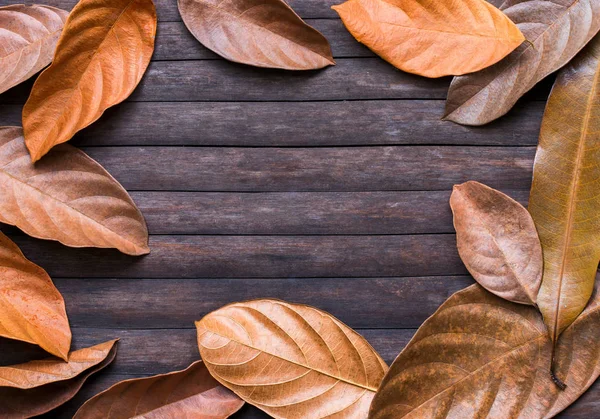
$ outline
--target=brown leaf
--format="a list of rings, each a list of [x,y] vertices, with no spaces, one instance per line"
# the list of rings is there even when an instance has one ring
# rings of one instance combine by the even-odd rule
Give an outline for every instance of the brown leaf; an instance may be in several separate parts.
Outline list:
[[[92,347],[72,352],[69,356],[68,362],[52,359],[40,361],[33,361],[23,364],[6,367],[0,367],[0,416],[4,419],[21,419],[43,414],[63,404],[75,396],[89,376],[109,365],[116,356],[116,339]]]
[[[219,384],[209,373],[202,361],[197,361],[184,370],[145,378],[126,380],[116,384],[87,401],[75,414],[74,419],[126,419],[135,417],[152,418],[220,419],[229,417],[243,406],[244,402],[234,394]]]
[[[43,269],[26,259],[16,244],[0,232],[0,336],[35,344],[52,354],[66,360],[68,355],[71,342],[71,333],[63,299],[48,275]]]
[[[450,200],[457,237],[457,245],[460,256],[469,271],[478,282],[489,291],[505,299],[518,303],[535,305],[538,291],[541,283],[543,267],[542,249],[533,220],[527,210],[517,202],[504,194],[477,182],[471,181],[454,187]]]
[[[34,165],[30,161],[22,136],[22,130],[17,127],[0,127],[0,222],[15,225],[33,237],[55,240],[72,247],[89,247],[116,248],[127,254],[139,255],[148,253],[148,233],[143,216],[122,186],[97,163],[80,150],[66,144],[55,148],[41,161]]]
[[[0,7],[0,93],[4,92],[14,86],[26,80],[41,70],[51,62],[56,45],[66,19],[68,12],[49,6],[35,5],[31,6],[19,5]]]
[[[552,417],[572,403],[593,383],[600,373],[600,354],[596,348],[600,336],[600,297],[596,294],[592,303],[560,338],[557,350],[557,374],[568,385],[564,391],[554,384],[549,373],[552,345],[539,312],[533,307],[512,303],[495,296],[476,284],[453,295],[421,327],[392,365],[373,401],[369,418],[380,419],[409,417],[414,418],[451,418],[462,419],[486,417],[519,418],[533,418]]]
[[[232,61],[256,66],[292,70],[303,70],[316,69],[335,64],[329,44],[322,34],[305,23],[283,0],[229,0],[218,2],[207,0],[178,0],[179,11],[186,26],[198,41],[208,48],[225,58]]]
[[[600,35],[567,66],[559,74],[549,99],[543,119],[534,167],[534,172],[529,207],[539,233],[544,255],[544,272],[538,300],[538,304],[553,340],[556,341],[561,332],[573,322],[586,305],[594,287],[594,280],[600,259],[600,192],[597,181],[600,177],[598,134],[600,130]]]
[[[458,77],[453,80],[448,95],[445,119],[467,125],[482,125],[498,118],[510,110],[519,98],[533,87],[537,82],[566,64],[600,30],[600,2],[593,0],[507,0],[500,8],[522,31],[528,41],[504,59],[495,65],[472,75]]]
[[[271,300],[256,300],[247,302],[231,304],[211,313],[196,323],[200,353],[209,371],[220,383],[229,388],[247,402],[263,410],[274,418],[288,418],[323,417],[350,418],[365,417],[372,399],[387,368],[384,362],[366,340],[331,315],[312,307]]]
[[[52,64],[37,78],[23,112],[23,124],[27,146],[34,162],[47,153],[53,146],[68,141],[77,132],[97,120],[107,108],[123,101],[131,94],[141,79],[149,63],[153,52],[157,21],[153,0],[81,0],[70,13],[58,43]]]
[[[342,4],[333,7],[339,14],[346,27],[355,38],[391,64],[402,70],[428,77],[439,77],[449,75],[460,75],[480,70],[496,63],[520,45],[525,39],[520,30],[500,10],[483,0],[463,0],[459,2],[438,0],[350,0]]]

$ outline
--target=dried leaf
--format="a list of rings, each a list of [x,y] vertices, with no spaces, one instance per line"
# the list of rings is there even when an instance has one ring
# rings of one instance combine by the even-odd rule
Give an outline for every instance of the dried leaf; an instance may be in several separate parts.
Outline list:
[[[543,119],[534,167],[534,172],[529,207],[539,233],[544,255],[544,272],[538,300],[538,304],[553,340],[556,341],[561,332],[573,322],[586,305],[592,293],[596,272],[600,258],[600,193],[597,182],[600,177],[600,149],[598,145],[598,133],[600,129],[600,35],[567,66],[559,74],[549,99]]]
[[[495,296],[476,284],[453,295],[421,327],[408,345],[393,363],[373,401],[369,418],[380,419],[409,417],[414,418],[451,418],[462,419],[486,417],[517,418],[533,418],[552,417],[572,403],[593,383],[600,373],[600,354],[596,348],[600,336],[600,297],[596,294],[592,303],[560,338],[557,350],[557,373],[567,385],[564,391],[554,384],[549,373],[552,345],[539,312],[533,307],[509,302]]]
[[[44,68],[51,62],[57,42],[69,12],[49,6],[35,5],[31,6],[19,5],[0,7],[0,93],[1,93],[26,80]]]
[[[69,357],[68,363],[54,359],[39,361],[33,361],[23,364],[6,367],[0,367],[0,416],[4,419],[21,419],[43,414],[63,404],[75,396],[89,376],[109,365],[116,356],[116,339],[92,347],[72,352]]]
[[[335,64],[329,44],[322,34],[305,23],[283,0],[244,0],[240,1],[230,0],[216,2],[209,0],[178,0],[178,7],[184,23],[197,40],[205,46],[228,60],[260,67],[277,68],[291,70],[303,70],[316,69]]]
[[[450,201],[454,217],[454,224],[457,235],[457,245],[460,256],[469,271],[478,282],[489,291],[505,299],[518,303],[535,305],[542,278],[543,265],[542,250],[533,219],[524,207],[504,194],[477,182],[471,181],[454,187]]]
[[[226,306],[208,315],[196,323],[200,353],[209,371],[220,383],[229,388],[247,402],[263,410],[274,418],[320,418],[330,415],[340,418],[365,417],[372,399],[387,368],[384,362],[364,338],[332,316],[315,308],[272,300],[256,300]]]
[[[149,63],[153,52],[157,21],[153,0],[81,0],[70,13],[58,43],[52,64],[37,79],[23,111],[23,124],[27,146],[34,162],[47,153],[53,146],[68,141],[77,132],[97,120],[107,108],[123,101],[131,94],[141,79]]]
[[[522,33],[510,19],[494,6],[483,0],[463,0],[459,2],[447,0],[351,0],[333,7],[339,14],[346,27],[355,38],[391,64],[402,70],[428,77],[439,77],[449,75],[460,75],[480,70],[498,62],[521,44],[525,39]]]
[[[522,31],[528,41],[504,59],[495,65],[472,75],[458,77],[453,80],[448,95],[445,119],[467,125],[482,125],[498,118],[508,112],[522,95],[528,91],[539,81],[571,60],[600,29],[600,2],[593,0],[506,0],[501,8],[506,14]]]
[[[184,370],[151,377],[126,380],[116,384],[87,401],[77,412],[73,419],[101,419],[156,418],[223,419],[228,417],[237,411],[243,406],[244,402],[231,392],[219,384],[209,373],[202,361],[197,361]]]
[[[16,244],[0,232],[0,336],[35,344],[52,354],[66,360],[68,355],[71,342],[71,333],[63,299],[48,275],[43,269],[26,259]]]
[[[33,237],[56,240],[68,246],[79,247],[92,246],[106,248],[116,248],[127,254],[139,255],[148,253],[148,233],[143,216],[122,186],[97,163],[80,150],[66,144],[55,148],[41,161],[34,165],[30,161],[22,136],[22,130],[17,127],[0,127],[0,222],[15,225]]]

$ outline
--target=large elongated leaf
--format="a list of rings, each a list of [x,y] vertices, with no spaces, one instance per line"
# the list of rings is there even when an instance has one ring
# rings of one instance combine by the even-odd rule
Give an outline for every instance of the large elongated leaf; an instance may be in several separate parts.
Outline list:
[[[29,78],[41,70],[51,62],[57,42],[68,14],[68,12],[49,6],[35,5],[31,6],[19,5],[0,7],[0,93],[5,91]]]
[[[217,382],[209,373],[202,361],[197,361],[184,370],[151,377],[127,380],[118,383],[87,401],[77,412],[73,419],[126,419],[135,417],[154,418],[225,419],[240,409],[244,403],[240,398]]]
[[[472,75],[458,77],[453,80],[449,90],[445,118],[458,123],[469,125],[483,125],[503,115],[510,110],[519,98],[543,78],[566,64],[600,30],[600,1],[594,0],[506,0],[500,8],[522,31],[528,41],[504,59],[495,65]]]
[[[63,359],[67,359],[71,341],[71,333],[63,299],[48,275],[43,269],[26,259],[16,244],[0,232],[0,336],[36,344],[50,353]]]
[[[6,367],[0,367],[0,416],[4,419],[23,419],[43,414],[63,404],[75,396],[89,376],[109,365],[116,356],[116,341],[112,340],[92,347],[72,352],[69,356],[68,362],[52,359],[37,361],[33,361],[23,364]]]
[[[34,165],[30,160],[22,136],[22,130],[17,127],[1,127],[0,132],[0,222],[15,225],[31,236],[59,241],[67,246],[80,247],[90,246],[116,248],[127,254],[138,255],[148,253],[148,232],[142,215],[121,185],[97,163],[81,151],[69,145],[58,146],[42,161]]]
[[[78,131],[96,121],[106,109],[126,99],[133,91],[141,79],[150,61],[153,51],[157,22],[153,0],[81,0],[74,8],[70,14],[58,43],[52,64],[38,77],[23,111],[23,124],[27,146],[31,154],[32,161],[37,161],[55,145],[68,141]]]
[[[316,69],[335,64],[328,41],[317,31],[308,25],[282,0],[227,0],[218,2],[210,0],[178,0],[178,6],[183,20],[190,32],[205,46],[228,60],[256,66],[294,70],[303,70]]]
[[[373,419],[420,418],[449,418],[464,419],[485,417],[522,419],[552,417],[576,400],[596,379],[600,373],[600,354],[597,343],[600,338],[600,299],[597,292],[589,307],[563,334],[558,343],[556,373],[567,385],[564,391],[555,385],[549,373],[552,345],[539,312],[533,307],[512,303],[495,296],[476,284],[453,295],[421,327],[392,365],[373,401],[369,417]]]
[[[459,1],[437,0],[351,0],[332,8],[339,13],[346,27],[355,38],[394,66],[405,71],[429,77],[439,77],[449,75],[460,75],[480,70],[497,62],[519,46],[525,39],[520,30],[499,10],[484,0],[465,0]]]
[[[596,37],[577,58],[560,72],[549,99],[543,120],[535,163],[529,208],[538,229],[544,253],[544,275],[538,298],[538,303],[553,340],[578,316],[585,306],[593,290],[595,274],[600,260],[600,190],[597,185],[600,174],[600,149],[598,145],[598,133],[600,129],[600,37]]]
[[[542,278],[543,264],[541,244],[532,218],[526,209],[517,202],[502,193],[477,182],[471,181],[454,187],[450,201],[454,217],[454,224],[457,235],[457,245],[460,256],[469,271],[478,282],[492,293],[513,302],[535,305]]]
[[[339,418],[354,418],[366,416],[371,401],[387,368],[384,362],[364,338],[332,316],[315,308],[272,300],[256,300],[248,302],[231,304],[211,313],[196,323],[200,353],[209,371],[220,383],[229,388],[247,402],[256,406],[276,418],[320,418],[329,416]]]

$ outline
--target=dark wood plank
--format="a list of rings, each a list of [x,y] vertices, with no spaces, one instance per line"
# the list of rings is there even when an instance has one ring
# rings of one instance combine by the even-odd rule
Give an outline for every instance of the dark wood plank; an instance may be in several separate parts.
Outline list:
[[[453,233],[452,216],[448,202],[451,191],[426,191],[422,192],[360,192],[338,193],[334,192],[268,193],[141,192],[132,192],[132,196],[145,217],[151,234],[236,234],[240,235],[357,234],[398,234]],[[523,204],[527,202],[529,191],[525,190],[504,191]]]
[[[417,328],[453,293],[472,284],[471,276],[441,276],[437,277],[398,278],[302,278],[240,279],[217,278],[213,279],[109,279],[53,278],[54,282],[66,300],[71,325],[75,327],[136,329],[141,328],[192,328],[195,321],[212,311],[232,302],[263,298],[272,298],[316,306],[333,314],[354,328]]]
[[[498,189],[526,190],[530,187],[535,147],[468,147],[420,146],[416,147],[346,147],[324,148],[282,148],[144,147],[109,147],[83,148],[87,153],[105,167],[128,190],[227,191],[236,192],[249,191],[253,192],[344,191],[450,190],[454,184],[476,180]]]
[[[24,236],[12,236],[28,258],[46,269],[52,277],[129,278],[241,278],[324,277],[377,277],[463,275],[467,273],[457,253],[454,234],[437,235],[367,236],[151,236],[150,241],[151,254],[143,257],[130,257],[111,249],[78,249],[68,248],[55,242],[42,241]]]
[[[78,146],[139,145],[252,146],[323,146],[436,144],[441,145],[487,145],[510,146],[536,145],[545,103],[532,101],[519,103],[508,115],[483,128],[463,126],[442,120],[444,101],[438,100],[384,101],[365,101],[317,102],[233,102],[221,103],[185,102],[127,102],[109,109],[98,121],[77,135],[71,143]],[[0,105],[0,126],[21,125],[21,105]]]
[[[153,60],[182,60],[205,59],[217,59],[221,57],[212,52],[195,39],[182,22],[163,22],[158,25],[157,35]],[[376,56],[367,47],[357,42],[347,30],[339,19],[307,19],[306,23],[318,30],[325,36],[331,45],[334,58],[353,57],[372,57]]]

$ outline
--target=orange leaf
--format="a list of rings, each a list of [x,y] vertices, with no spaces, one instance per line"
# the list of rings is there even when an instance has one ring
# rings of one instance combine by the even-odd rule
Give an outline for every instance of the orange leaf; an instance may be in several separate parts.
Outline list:
[[[35,5],[31,6],[19,5],[0,7],[0,94],[36,74],[50,63],[65,21],[68,16],[68,12],[49,6]]]
[[[66,360],[71,342],[71,333],[63,299],[48,275],[43,269],[26,259],[16,244],[0,232],[0,336],[31,343],[36,344],[52,354]]]
[[[5,367],[0,367],[0,416],[4,419],[22,419],[43,414],[63,404],[75,396],[89,376],[109,365],[114,359],[116,355],[116,339],[95,346],[75,351],[69,354],[68,362],[52,359],[36,361]]]
[[[227,59],[236,62],[262,67],[277,68],[291,70],[303,70],[316,69],[335,64],[328,41],[316,30],[308,25],[282,0],[228,0],[217,2],[206,0],[178,0],[178,6],[183,20],[189,30],[203,45]]]
[[[464,0],[460,1],[442,0],[351,0],[333,7],[339,14],[346,27],[355,38],[391,64],[405,71],[429,77],[439,77],[449,75],[460,75],[480,70],[499,61],[520,45],[525,39],[521,32],[512,21],[496,8],[484,0]]]
[[[143,76],[152,56],[157,22],[153,0],[81,0],[71,12],[57,46],[52,64],[37,79],[23,111],[23,124],[27,147],[34,162],[47,153],[53,146],[70,140],[75,133],[97,120],[106,109],[126,99],[133,91]]]
[[[122,186],[96,162],[81,151],[67,144],[55,148],[41,161],[34,165],[30,161],[22,136],[22,130],[18,127],[0,127],[0,222],[15,225],[33,237],[56,240],[66,245],[76,247],[87,247],[116,248],[127,254],[140,255],[148,253],[148,233],[143,216]]]
[[[212,378],[202,361],[197,361],[184,370],[150,377],[126,380],[116,384],[87,401],[75,414],[74,419],[126,419],[135,417],[154,418],[221,419],[228,417],[239,410],[243,405],[243,401]]]

